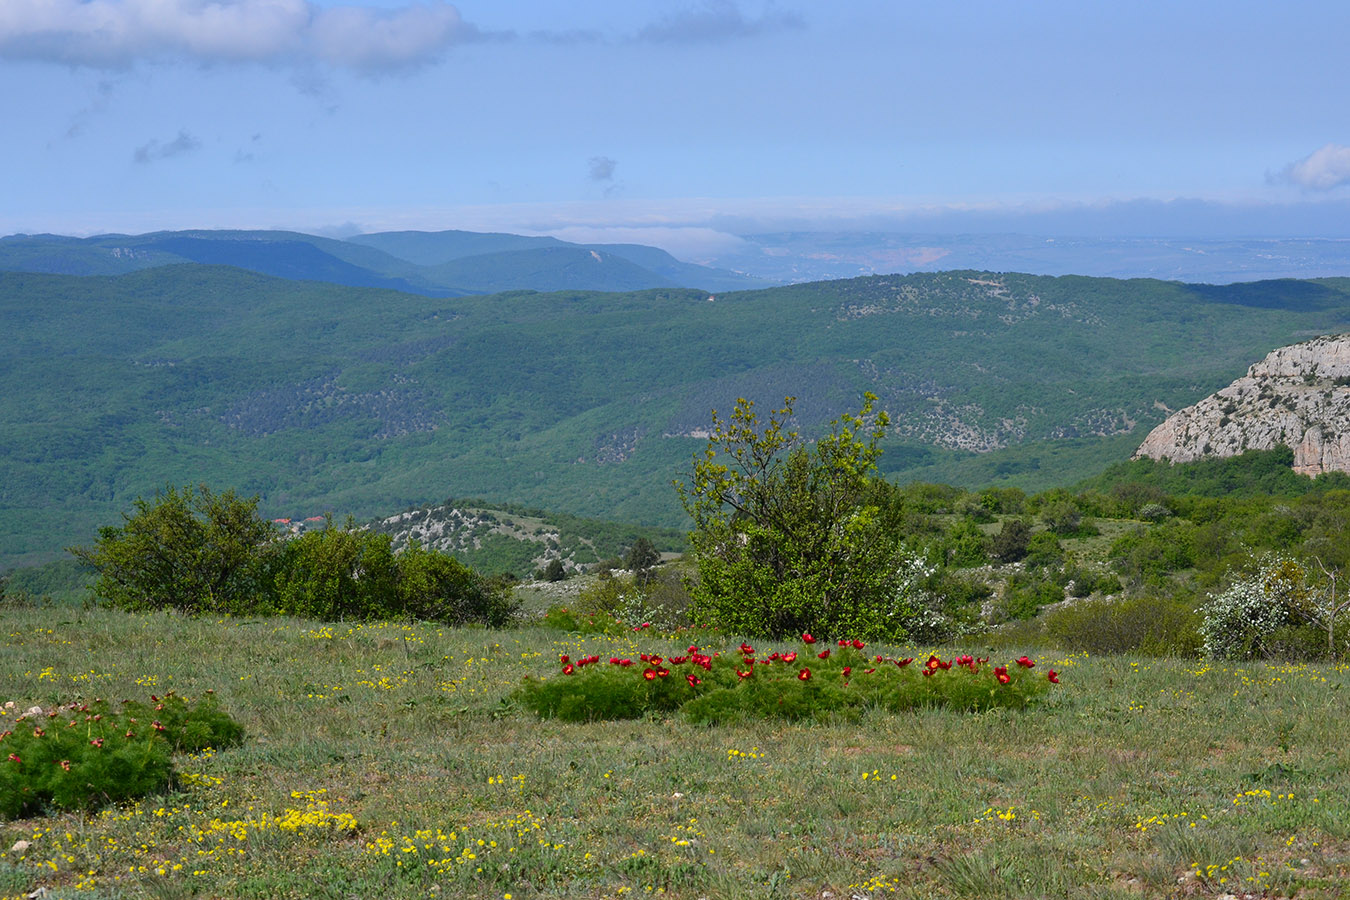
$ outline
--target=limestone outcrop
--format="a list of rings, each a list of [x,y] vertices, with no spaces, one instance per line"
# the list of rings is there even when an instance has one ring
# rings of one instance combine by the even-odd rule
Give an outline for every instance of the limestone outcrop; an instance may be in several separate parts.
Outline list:
[[[1350,334],[1323,337],[1275,350],[1250,367],[1246,375],[1196,404],[1172,414],[1149,434],[1134,455],[1177,462],[1236,455],[1248,450],[1289,446],[1294,452],[1294,470],[1302,474],[1315,475],[1329,471],[1350,471]]]

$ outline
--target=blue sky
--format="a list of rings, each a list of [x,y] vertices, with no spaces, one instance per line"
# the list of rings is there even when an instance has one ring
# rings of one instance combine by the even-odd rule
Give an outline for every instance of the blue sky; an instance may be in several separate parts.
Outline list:
[[[548,232],[571,238],[645,240],[693,257],[729,232],[794,227],[1185,234],[1350,235],[1350,120],[1343,39],[1350,34],[1350,5],[1338,2],[1121,4],[1070,2],[746,2],[438,0],[3,0],[0,4],[1,233],[50,231],[71,234],[195,227],[284,227],[331,233],[416,228]]]

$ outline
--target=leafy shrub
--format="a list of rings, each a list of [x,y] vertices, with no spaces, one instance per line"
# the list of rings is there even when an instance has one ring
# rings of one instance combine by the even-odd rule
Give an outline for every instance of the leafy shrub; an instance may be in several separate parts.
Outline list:
[[[1024,559],[1028,568],[1038,568],[1058,566],[1063,559],[1064,553],[1062,546],[1054,532],[1044,531],[1032,535],[1028,542],[1027,551]]]
[[[1030,523],[1023,518],[1005,520],[999,533],[994,537],[989,550],[990,557],[999,562],[1007,564],[1019,561],[1027,556],[1032,533]]]
[[[1067,650],[1079,650],[1103,654],[1135,653],[1144,655],[1192,657],[1199,654],[1202,642],[1199,630],[1201,617],[1188,603],[1162,596],[1141,595],[1118,600],[1102,599],[1088,600],[1056,608],[1046,614],[1043,626],[1045,636],[1056,645]]]
[[[283,614],[327,620],[376,618],[398,615],[393,608],[398,589],[399,574],[389,535],[357,530],[350,519],[345,527],[334,527],[330,521],[323,529],[308,532],[286,543],[276,582],[276,610]]]
[[[679,712],[685,719],[700,725],[763,718],[798,720],[854,719],[869,707],[895,712],[928,706],[974,711],[998,707],[1023,708],[1035,701],[1058,677],[1052,670],[1045,676],[1031,673],[1036,663],[1027,657],[1004,666],[987,667],[988,660],[967,656],[945,661],[932,657],[925,663],[864,654],[861,640],[821,649],[812,641],[789,653],[772,652],[760,658],[744,643],[739,654],[707,654],[691,645],[688,654],[670,657],[642,654],[639,659],[586,657],[578,660],[561,657],[561,673],[549,679],[527,678],[514,697],[541,718],[587,721]]]
[[[70,548],[74,555],[100,573],[93,592],[117,608],[138,611],[169,608],[188,613],[244,613],[252,611],[271,591],[271,568],[279,536],[271,524],[257,516],[257,497],[242,499],[231,490],[216,495],[204,485],[179,490],[170,486],[150,500],[136,498],[134,511],[120,527],[103,527],[93,548]]]
[[[1237,580],[1226,590],[1218,594],[1211,594],[1201,609],[1203,620],[1200,628],[1206,655],[1216,659],[1240,660],[1265,657],[1271,653],[1270,639],[1279,629],[1303,624],[1312,590],[1308,584],[1306,570],[1299,564],[1287,558],[1273,555],[1263,558],[1255,572]]]
[[[398,605],[390,614],[457,625],[480,623],[493,628],[506,627],[517,613],[520,603],[507,584],[480,575],[447,554],[425,550],[414,540],[396,560],[398,577]]]
[[[581,634],[598,634],[619,635],[630,632],[630,628],[606,612],[595,612],[587,613],[559,606],[555,606],[548,609],[541,623],[545,627]]]
[[[1014,575],[1006,584],[1002,595],[995,604],[993,611],[993,621],[997,623],[1035,617],[1042,606],[1064,600],[1064,590],[1052,581],[1038,576]]]
[[[949,565],[959,568],[978,566],[987,561],[988,539],[972,518],[963,518],[952,526],[944,543],[945,557]]]
[[[549,561],[540,574],[540,579],[552,583],[556,583],[564,580],[569,576],[561,559],[555,558]]]
[[[47,806],[63,809],[89,809],[167,789],[173,783],[172,753],[224,747],[242,741],[243,729],[218,707],[211,693],[193,705],[172,694],[151,698],[151,703],[128,702],[114,706],[103,700],[58,706],[38,716],[20,716],[0,738],[0,818],[12,818],[40,812]]]
[[[915,582],[911,560],[896,536],[887,531],[869,481],[889,419],[884,412],[873,414],[874,396],[867,394],[859,414],[836,418],[829,433],[809,445],[785,427],[792,417],[792,397],[762,424],[750,401],[738,400],[728,422],[714,416],[708,447],[695,460],[689,483],[676,483],[683,506],[693,521],[690,540],[700,572],[694,591],[694,618],[733,632],[758,636],[780,636],[810,630],[903,638],[904,620],[916,610],[908,589]]]

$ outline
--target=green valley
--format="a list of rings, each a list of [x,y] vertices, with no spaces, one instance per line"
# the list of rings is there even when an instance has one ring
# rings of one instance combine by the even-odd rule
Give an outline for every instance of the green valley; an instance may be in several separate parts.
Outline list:
[[[525,291],[452,298],[270,277],[231,267],[184,264],[104,276],[0,273],[0,311],[7,333],[0,364],[0,567],[44,562],[116,518],[135,499],[167,484],[207,483],[259,494],[268,516],[354,515],[363,519],[457,495],[645,525],[680,527],[685,522],[670,482],[702,447],[711,408],[726,412],[740,395],[766,406],[796,396],[797,426],[811,434],[870,389],[893,418],[880,467],[892,479],[1016,485],[1032,490],[1075,482],[1125,458],[1162,416],[1224,385],[1272,347],[1350,324],[1350,280],[1281,281],[1219,287],[1170,282],[963,272],[863,278],[717,295],[677,288],[618,293]]]

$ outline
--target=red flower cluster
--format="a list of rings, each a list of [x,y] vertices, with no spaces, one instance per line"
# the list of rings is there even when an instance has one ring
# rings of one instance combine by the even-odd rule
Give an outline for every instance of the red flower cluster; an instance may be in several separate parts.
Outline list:
[[[1035,666],[1035,662],[1025,655],[1016,660],[1018,665],[1027,668],[1031,668]]]

